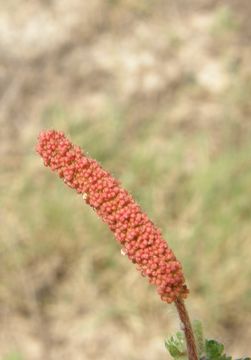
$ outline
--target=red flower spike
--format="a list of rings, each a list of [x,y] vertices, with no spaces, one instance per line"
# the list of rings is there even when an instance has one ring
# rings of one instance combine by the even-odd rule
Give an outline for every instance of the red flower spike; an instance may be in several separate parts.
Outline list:
[[[82,194],[86,203],[90,205],[109,227],[122,247],[122,254],[127,256],[135,264],[142,275],[148,277],[150,283],[155,285],[160,296],[163,301],[170,303],[179,298],[186,298],[189,292],[186,286],[181,265],[176,258],[159,231],[140,208],[129,193],[121,187],[117,181],[94,160],[86,156],[79,147],[73,145],[65,136],[62,132],[52,130],[40,133],[36,150],[40,154],[43,159],[45,166],[48,166],[60,176],[68,186],[75,189],[78,193]]]

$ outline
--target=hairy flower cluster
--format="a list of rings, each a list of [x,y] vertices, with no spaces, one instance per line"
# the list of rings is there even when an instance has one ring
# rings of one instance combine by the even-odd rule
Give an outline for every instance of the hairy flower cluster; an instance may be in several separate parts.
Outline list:
[[[122,254],[126,254],[131,261],[137,265],[137,268],[143,276],[147,276],[150,283],[155,285],[163,301],[170,303],[174,301],[178,298],[185,298],[188,293],[181,266],[163,238],[159,229],[157,229],[127,191],[120,187],[118,182],[94,160],[86,156],[79,147],[75,146],[67,139],[63,133],[52,130],[40,133],[37,147],[37,151],[43,159],[45,166],[49,166],[52,170],[57,172],[67,185],[75,189],[78,193],[82,194],[86,203],[90,205],[109,227],[114,234],[116,238],[122,246]]]

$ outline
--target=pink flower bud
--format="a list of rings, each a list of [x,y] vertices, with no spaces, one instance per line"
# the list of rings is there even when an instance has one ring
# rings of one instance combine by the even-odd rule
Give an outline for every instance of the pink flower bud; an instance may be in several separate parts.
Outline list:
[[[40,154],[43,159],[45,166],[48,166],[60,176],[69,187],[73,188],[79,193],[83,195],[84,201],[92,207],[101,218],[108,225],[118,241],[122,246],[123,254],[127,255],[132,262],[136,264],[137,268],[143,276],[148,276],[150,283],[155,285],[160,296],[163,301],[170,303],[174,301],[178,298],[186,298],[189,291],[186,287],[181,265],[177,260],[172,251],[164,239],[159,229],[155,227],[129,193],[121,187],[117,181],[94,160],[86,156],[79,147],[73,145],[65,136],[62,132],[51,130],[40,133],[36,150]]]

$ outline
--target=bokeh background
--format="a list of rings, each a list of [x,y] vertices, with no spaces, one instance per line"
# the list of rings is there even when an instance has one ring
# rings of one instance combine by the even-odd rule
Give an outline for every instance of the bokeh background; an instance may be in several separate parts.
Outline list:
[[[160,228],[183,265],[191,293],[188,303],[192,318],[203,320],[206,335],[224,342],[227,353],[237,357],[250,355],[251,320],[251,264],[250,260],[251,216],[251,5],[250,0],[91,0],[0,0],[0,203],[1,240],[0,248],[0,360],[55,360],[60,359],[155,360],[168,359],[163,343],[165,337],[178,329],[179,324],[174,307],[160,302],[155,291],[135,270],[125,257],[121,256],[119,247],[106,227],[80,199],[44,167],[34,150],[38,133],[43,129],[54,128],[65,132],[121,181]]]

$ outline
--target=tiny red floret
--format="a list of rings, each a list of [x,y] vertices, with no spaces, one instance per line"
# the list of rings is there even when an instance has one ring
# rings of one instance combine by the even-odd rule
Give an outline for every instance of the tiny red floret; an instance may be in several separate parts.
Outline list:
[[[127,255],[130,260],[137,265],[137,268],[143,276],[147,276],[150,283],[155,285],[160,296],[163,301],[170,303],[174,301],[178,298],[185,298],[188,293],[183,274],[181,265],[164,239],[159,229],[155,227],[151,221],[134,200],[130,194],[120,186],[119,182],[115,179],[94,160],[85,155],[83,151],[78,147],[73,145],[65,136],[62,132],[51,130],[40,133],[36,150],[42,157],[45,165],[56,171],[66,184],[82,195],[86,203],[90,205],[108,226],[115,235],[115,237],[122,246],[122,253]]]

